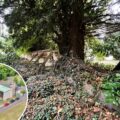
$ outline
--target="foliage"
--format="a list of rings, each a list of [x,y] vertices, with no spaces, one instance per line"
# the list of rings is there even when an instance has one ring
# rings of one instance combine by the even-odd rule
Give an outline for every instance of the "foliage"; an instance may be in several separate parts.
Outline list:
[[[5,39],[7,40],[3,40],[6,42],[2,43],[1,42],[2,46],[0,49],[1,50],[0,57],[0,62],[3,63],[10,65],[11,65],[17,60],[20,58],[17,53],[13,46],[12,45],[11,41],[13,40],[10,39]]]
[[[0,73],[0,80],[6,80],[7,76],[6,77],[6,73]]]
[[[86,57],[90,57],[90,58],[94,56],[95,57],[99,60],[103,60],[107,53],[106,54],[107,49],[106,51],[104,47],[105,42],[104,44],[103,40],[98,39],[94,37],[88,37],[90,38],[86,38],[86,55],[87,53]],[[90,52],[88,55],[89,50]]]
[[[50,119],[53,119],[53,117],[56,117],[54,116],[56,113],[55,113],[56,112],[52,104],[50,105],[46,105],[44,109],[44,113],[43,112],[38,112],[38,113],[36,113],[36,115],[35,115],[34,120],[42,120],[42,119],[46,119],[47,120],[47,119],[50,120]],[[53,117],[52,116],[53,116]]]
[[[100,60],[104,60],[105,54],[104,52],[99,52],[95,54],[97,59]]]
[[[119,59],[120,57],[120,47],[119,49],[120,43],[120,35],[116,33],[117,34],[113,34],[111,35],[106,37],[104,41],[105,42],[101,42],[101,40],[93,38],[90,39],[90,38],[87,40],[88,50],[91,49],[92,49],[91,56],[94,55],[98,56],[98,58],[101,57],[99,58],[103,57],[102,58],[105,56],[112,55],[117,59]]]
[[[44,109],[43,112],[37,112],[34,118],[34,120],[39,120],[48,119],[48,120],[60,118],[62,117],[66,120],[76,120],[74,116],[74,111],[73,113],[74,106],[66,103],[66,104],[63,109],[62,109],[55,107],[54,103],[52,104],[46,104],[44,108],[42,109]],[[64,102],[66,102],[65,100]],[[82,120],[82,117],[81,118]]]
[[[19,86],[25,86],[24,82],[20,76],[18,75],[17,74],[14,78],[15,83]]]
[[[93,37],[88,37],[86,38],[86,42],[87,46],[86,44],[87,48],[88,49],[92,49],[93,51],[92,50],[93,54],[95,54],[99,52],[103,52],[102,48],[101,50],[102,46],[104,46],[104,45],[103,41],[97,38]]]
[[[33,1],[25,0],[27,1],[21,0],[22,1],[17,0],[11,2],[5,1],[3,8],[8,8],[6,7],[12,6],[12,12],[4,16],[7,24],[10,28],[9,31],[11,35],[14,40],[14,44],[17,48],[22,46],[22,47],[33,50],[36,49],[42,49],[48,47],[48,46],[50,42],[49,41],[53,40],[58,46],[60,51],[64,53],[67,53],[68,49],[72,49],[73,43],[71,43],[72,39],[74,39],[73,36],[74,36],[78,37],[77,33],[80,29],[79,35],[82,31],[83,33],[83,39],[80,39],[84,41],[84,36],[91,36],[93,32],[96,36],[97,35],[96,30],[102,26],[107,28],[106,30],[107,34],[109,32],[117,31],[117,27],[115,27],[115,23],[112,22],[114,15],[109,14],[105,14],[108,6],[108,3],[112,0],[88,0],[84,1],[84,0],[79,1],[75,0],[31,0]],[[75,29],[74,28],[76,28],[77,32],[73,31],[74,32],[70,31]],[[52,46],[56,47],[55,46],[54,43],[52,41]],[[112,19],[107,19],[110,17]],[[78,26],[78,28],[73,26]],[[80,28],[82,25],[82,29]],[[16,6],[18,7],[13,7]]]
[[[105,45],[103,47],[104,50],[108,55],[111,54],[117,59],[119,59],[120,57],[120,46],[119,48],[120,44],[120,35],[115,34],[113,35],[112,35],[106,38],[105,41]]]
[[[45,81],[40,87],[40,91],[39,91],[41,96],[43,97],[47,97],[53,94],[54,92],[54,87],[52,83],[48,81]],[[38,87],[38,89],[39,89],[39,88]]]
[[[112,73],[112,74],[106,77],[103,82],[102,87],[102,88],[105,92],[106,102],[116,104],[118,107],[120,104],[120,73]]]
[[[5,79],[10,76],[15,76],[16,74],[16,72],[10,68],[6,66],[1,64],[0,67],[0,79]]]

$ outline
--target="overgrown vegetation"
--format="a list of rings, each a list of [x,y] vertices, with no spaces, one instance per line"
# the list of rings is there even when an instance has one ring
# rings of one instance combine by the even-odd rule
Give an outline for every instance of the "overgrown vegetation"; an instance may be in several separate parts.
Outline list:
[[[30,116],[31,120],[33,119],[36,120],[49,119],[47,120],[53,119],[58,120],[56,119],[76,120],[82,119],[84,120],[88,118],[89,119],[97,119],[101,118],[101,120],[104,119],[110,119],[110,120],[119,118],[118,116],[109,111],[110,109],[106,108],[103,103],[99,99],[100,91],[101,91],[100,87],[104,77],[107,74],[99,72],[91,67],[84,64],[80,61],[75,59],[76,58],[69,58],[67,57],[62,59],[57,63],[60,66],[56,66],[55,69],[44,70],[45,72],[40,73],[36,75],[29,77],[30,75],[28,77],[27,82],[29,94],[29,102],[30,106],[25,113],[23,118],[21,119],[23,120]],[[103,97],[102,100],[106,101],[106,96],[103,100]],[[32,74],[33,69],[30,73]],[[119,109],[115,109],[118,110],[119,112]],[[31,68],[33,68],[32,65]],[[31,113],[36,113],[34,114]]]

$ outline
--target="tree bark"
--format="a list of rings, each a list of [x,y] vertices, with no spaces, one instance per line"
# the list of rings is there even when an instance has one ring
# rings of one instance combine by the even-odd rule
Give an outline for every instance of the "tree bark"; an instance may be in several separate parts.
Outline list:
[[[80,59],[84,60],[84,44],[85,46],[84,40],[85,32],[84,34],[85,29],[85,25],[81,23],[83,22],[76,19],[78,19],[77,16],[73,16],[71,25],[70,30],[70,36],[69,34],[70,38],[69,37],[71,44],[70,42],[71,48],[70,50],[73,51],[73,56],[76,57],[80,58]]]
[[[70,13],[66,13],[67,9],[63,4],[62,9],[62,14],[61,14],[58,16],[59,20],[61,35],[57,34],[58,38],[59,38],[57,43],[59,48],[60,54],[65,55],[71,56],[71,51],[73,56],[78,58],[84,60],[84,44],[85,46],[84,40],[85,32],[84,15],[84,5],[83,0],[77,0],[72,4],[71,8],[71,12]],[[63,18],[61,17],[64,16]]]
[[[70,30],[70,35],[68,36],[70,36],[69,40],[70,38],[71,51],[73,51],[73,56],[76,57],[80,58],[80,59],[84,60],[84,52],[85,40],[84,42],[85,31],[84,16],[84,9],[83,11],[84,7],[84,4],[83,4],[82,0],[81,1],[81,3],[80,1],[77,5],[77,2],[73,8],[73,12],[74,10],[72,17],[71,15]]]

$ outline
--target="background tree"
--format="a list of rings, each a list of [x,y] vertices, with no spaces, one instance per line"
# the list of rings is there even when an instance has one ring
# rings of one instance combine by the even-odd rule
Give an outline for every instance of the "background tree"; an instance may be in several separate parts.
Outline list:
[[[3,41],[1,42],[0,43],[1,43],[0,48],[0,62],[3,63],[7,64],[8,65],[13,65],[13,60],[14,62],[18,60],[19,60],[20,57],[19,56],[18,51],[20,50],[16,50],[12,45],[13,44],[11,39],[10,38],[8,39],[0,39],[0,41]]]
[[[1,64],[0,67],[0,80],[6,80],[7,77],[11,76],[15,76],[17,73],[10,68],[9,68],[6,66]]]
[[[113,56],[115,59],[119,59],[120,57],[120,46],[119,48],[120,44],[120,37],[119,33],[117,33],[115,34],[109,35],[108,37],[104,38],[104,42],[102,39],[102,41],[99,39],[92,38],[92,41],[91,39],[89,40],[88,38],[87,45],[88,43],[88,48],[91,49],[92,49],[92,55],[94,55],[100,52],[105,54],[106,56],[113,55]]]
[[[42,48],[43,44],[48,37],[54,41],[58,46],[59,50],[62,55],[69,54],[70,51],[73,51],[73,55],[80,58],[84,60],[84,52],[85,40],[86,36],[98,36],[97,30],[100,29],[106,29],[106,31],[104,31],[106,34],[111,33],[118,31],[119,31],[119,20],[118,22],[119,15],[109,14],[107,11],[108,7],[110,3],[110,0],[56,0],[21,0],[11,1],[5,0],[5,4],[2,6],[5,7],[5,8],[11,6],[13,10],[10,14],[5,16],[5,17],[7,24],[10,28],[10,32],[15,41],[14,42],[16,47],[24,46],[34,50],[35,48],[40,49]]]
[[[14,82],[19,86],[25,86],[24,82],[20,76],[18,75],[17,74],[14,78]]]

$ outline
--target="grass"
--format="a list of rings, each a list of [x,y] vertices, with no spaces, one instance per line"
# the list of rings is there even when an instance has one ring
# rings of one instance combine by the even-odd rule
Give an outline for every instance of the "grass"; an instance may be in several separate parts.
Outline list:
[[[1,112],[0,115],[0,120],[18,120],[21,115],[22,114],[24,109],[26,105],[26,103],[24,102],[21,103],[8,110],[4,112]]]
[[[98,61],[100,60],[94,60],[93,63],[97,63],[102,64],[100,63],[107,65],[118,65],[116,64],[120,61],[116,60],[104,60]]]

